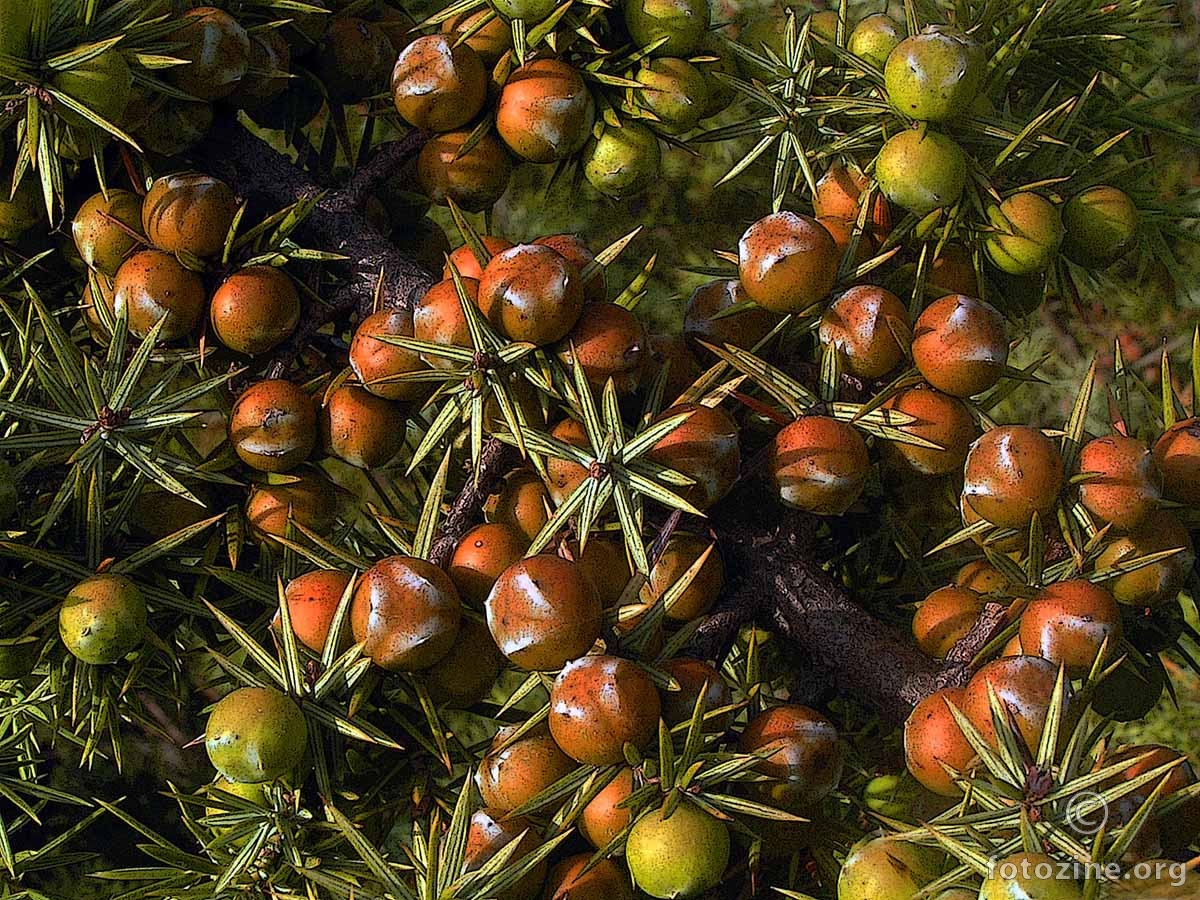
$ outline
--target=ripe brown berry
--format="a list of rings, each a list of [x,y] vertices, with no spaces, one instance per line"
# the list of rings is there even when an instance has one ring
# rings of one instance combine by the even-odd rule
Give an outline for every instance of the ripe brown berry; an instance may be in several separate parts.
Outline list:
[[[285,537],[289,516],[300,525],[322,534],[333,527],[337,517],[338,497],[336,490],[330,483],[317,476],[302,475],[286,483],[253,485],[246,504],[245,516],[253,531],[261,538]]]
[[[690,416],[657,442],[648,454],[651,459],[692,479],[694,484],[684,487],[671,487],[672,491],[702,510],[711,507],[731,490],[738,477],[741,462],[737,424],[723,409],[689,402],[663,410],[656,422],[687,412]]]
[[[263,472],[287,472],[308,458],[317,442],[317,411],[312,399],[298,386],[280,379],[268,379],[248,387],[234,403],[229,424],[229,437],[237,454],[246,465]]]
[[[316,73],[333,101],[339,103],[353,103],[383,91],[387,85],[389,69],[397,57],[388,33],[377,24],[354,16],[338,16],[330,23],[322,48],[317,57]]]
[[[835,726],[822,715],[805,706],[790,704],[771,707],[750,720],[740,738],[739,749],[742,753],[770,753],[756,767],[757,771],[776,780],[755,786],[767,801],[789,810],[806,809],[821,801],[835,789],[840,779],[843,766],[843,753]]]
[[[434,204],[445,205],[451,200],[467,211],[478,212],[490,209],[504,193],[508,186],[512,171],[512,160],[500,141],[489,133],[478,139],[474,146],[463,152],[471,131],[457,131],[432,137],[424,146],[418,158],[418,178],[421,188]]]
[[[591,851],[565,858],[552,869],[547,879],[544,900],[633,900],[634,896],[627,872],[611,860],[603,858],[593,865]]]
[[[819,218],[829,217],[849,222],[857,221],[863,194],[869,183],[867,176],[856,166],[833,163],[816,183],[816,190],[813,195],[814,214]],[[891,230],[891,209],[886,199],[877,193],[866,227],[878,236],[886,235]]]
[[[855,222],[829,217],[819,217],[817,220],[833,238],[838,251],[839,263],[844,260],[854,244]],[[875,242],[870,232],[864,232],[859,237],[858,243],[850,260],[850,265],[857,267],[872,258],[875,252]]]
[[[739,241],[739,273],[745,293],[759,306],[777,313],[811,314],[833,289],[841,255],[831,234],[812,217],[786,211],[767,215],[750,226]]]
[[[498,729],[492,741],[489,751],[483,756],[476,774],[476,785],[485,804],[489,807],[507,812],[521,807],[543,790],[575,770],[576,764],[559,747],[551,735],[547,726],[542,724],[513,741],[512,736],[519,726],[505,726]]]
[[[142,226],[147,239],[156,247],[169,253],[186,253],[203,258],[217,255],[223,248],[238,207],[237,199],[229,186],[219,179],[199,172],[182,172],[161,177],[155,181],[142,202]]]
[[[1062,459],[1058,446],[1036,427],[1012,425],[995,427],[986,432],[972,444],[965,463],[963,494],[967,504],[979,515],[997,527],[1022,529],[1028,526],[1035,512],[1045,520],[1052,512],[1062,486]]]
[[[618,395],[628,395],[636,390],[642,378],[649,338],[635,313],[613,303],[596,302],[585,305],[579,318],[563,342],[559,357],[568,365],[578,361],[588,381],[597,391],[601,391],[611,378]]]
[[[1165,491],[1168,498],[1192,507],[1200,507],[1200,419],[1192,418],[1180,421],[1167,430],[1154,444],[1153,453],[1154,459],[1162,475]]]
[[[615,537],[601,533],[590,535],[582,552],[578,552],[578,542],[571,542],[570,546],[573,556],[595,588],[603,607],[608,608],[617,605],[632,577],[632,572],[623,540],[619,536]]]
[[[1011,584],[1008,578],[998,569],[989,562],[982,560],[974,560],[963,565],[955,575],[954,582],[957,586],[972,590],[981,595],[1002,592],[1008,590]]]
[[[423,671],[422,678],[432,700],[437,704],[456,709],[466,709],[486,697],[499,674],[503,662],[503,658],[484,623],[471,618],[463,618],[457,637],[449,652],[429,668]]]
[[[550,497],[560,506],[589,475],[588,469],[573,459],[550,457],[545,462],[547,481],[546,486]],[[578,420],[567,418],[558,423],[550,432],[553,437],[570,445],[585,448],[589,445],[585,428]]]
[[[393,459],[404,445],[407,423],[404,411],[397,403],[375,395],[355,385],[342,385],[328,395],[321,413],[321,427],[324,447],[327,452],[358,468],[369,469],[381,468]]]
[[[1025,655],[998,659],[985,665],[976,672],[967,684],[960,708],[972,724],[993,748],[999,747],[989,699],[989,686],[1016,724],[1019,732],[1028,747],[1036,753],[1057,682],[1058,666],[1039,656]]]
[[[963,792],[943,766],[948,766],[960,774],[967,773],[976,754],[950,710],[950,703],[962,711],[965,694],[964,688],[943,688],[924,698],[914,709],[904,725],[904,744],[906,767],[918,782],[933,793],[947,797],[958,797]]]
[[[527,341],[542,347],[564,337],[576,323],[583,309],[583,286],[579,271],[558,252],[544,245],[525,244],[500,252],[491,259],[480,278],[478,297],[480,309],[495,328],[514,341]]]
[[[365,389],[377,396],[390,400],[420,400],[426,396],[429,390],[427,382],[397,380],[401,376],[426,369],[426,365],[416,351],[385,342],[380,337],[414,337],[413,315],[402,309],[384,309],[367,316],[356,329],[349,352],[350,365]]]
[[[555,680],[550,696],[549,728],[556,742],[567,755],[581,763],[600,766],[617,764],[624,759],[623,749],[626,743],[643,749],[656,738],[660,713],[659,694],[650,676],[634,662],[613,656],[585,656],[565,665]]]
[[[476,52],[487,67],[492,67],[512,47],[512,32],[510,26],[504,19],[485,7],[461,13],[447,20],[443,25],[443,31],[459,40],[466,34],[464,42]]]
[[[277,346],[292,335],[299,321],[301,309],[298,293],[291,280],[282,270],[271,266],[259,265],[242,269],[227,277],[214,294],[210,304],[210,318],[215,334],[223,344],[236,352],[252,355],[263,353]]]
[[[463,244],[451,252],[447,261],[443,267],[443,279],[451,279],[451,269],[452,265],[462,278],[480,279],[486,263],[477,258],[468,244]],[[503,238],[491,235],[482,235],[481,240],[483,246],[491,257],[513,247],[513,243]]]
[[[558,252],[582,274],[588,266],[596,261],[595,256],[578,235],[567,233],[542,236],[535,239],[532,243],[551,247]],[[585,279],[584,286],[585,303],[601,302],[606,299],[606,271],[604,266],[597,265],[592,274]]]
[[[632,823],[634,810],[619,805],[633,794],[635,782],[634,770],[626,766],[618,770],[613,778],[584,806],[578,821],[580,833],[597,850],[605,849],[626,828]],[[623,846],[617,845],[616,855],[623,853]]]
[[[416,340],[452,347],[468,348],[473,346],[463,308],[452,279],[446,279],[434,285],[425,293],[417,304],[412,314],[413,336]],[[430,367],[441,369],[458,368],[458,361],[428,353],[421,356]],[[461,283],[470,301],[477,303],[478,281],[471,278],[461,278]]]
[[[351,580],[351,573],[337,570],[317,570],[292,579],[286,586],[284,598],[287,605],[293,631],[300,642],[316,653],[322,653],[337,609],[344,593]],[[349,628],[343,628],[340,650],[348,649],[351,643]],[[277,612],[273,624],[278,626],[281,620]]]
[[[426,560],[411,557],[393,556],[378,561],[361,576],[355,588],[350,611],[350,619],[355,640],[364,643],[363,652],[379,666],[390,671],[411,671],[429,668],[448,653],[458,635],[461,619],[461,603],[453,583],[441,569]]]
[[[1065,666],[1070,677],[1083,677],[1091,669],[1102,649],[1110,656],[1116,654],[1122,633],[1121,613],[1115,599],[1107,590],[1084,579],[1074,579],[1045,586],[1031,601],[1021,616],[1020,643],[1025,652]]]
[[[1157,510],[1148,514],[1137,527],[1125,535],[1113,538],[1096,558],[1095,567],[1097,571],[1115,568],[1121,564],[1155,553],[1170,550],[1181,551],[1158,562],[1122,573],[1104,583],[1119,603],[1137,607],[1156,607],[1174,601],[1185,586],[1196,561],[1195,548],[1190,533],[1173,511]]]
[[[142,199],[130,191],[111,189],[107,194],[98,191],[81,205],[72,222],[72,236],[80,256],[86,264],[106,276],[113,277],[126,257],[140,244]]]
[[[464,870],[470,872],[479,869],[511,843],[517,841],[517,846],[509,864],[519,864],[524,857],[536,850],[541,844],[536,826],[529,819],[519,816],[507,816],[503,810],[485,808],[477,811],[471,816],[467,832],[464,860]],[[524,876],[508,888],[494,895],[496,900],[534,900],[539,894],[546,875],[547,863],[543,860],[529,870]]]
[[[952,243],[946,245],[931,266],[927,282],[930,287],[940,288],[943,292],[941,296],[955,294],[975,297],[979,294],[978,279],[972,256],[964,245]]]
[[[548,520],[547,507],[550,498],[545,485],[533,470],[521,468],[507,474],[499,492],[488,500],[485,511],[488,521],[501,523],[514,527],[529,543],[536,537]]]
[[[746,302],[750,299],[737,279],[722,279],[705,283],[693,291],[684,312],[683,333],[692,349],[704,363],[714,362],[716,357],[698,344],[702,341],[721,348],[726,343],[750,350],[773,329],[780,319],[778,315],[762,308],[751,307],[729,316],[717,318],[719,314],[737,304]]]
[[[682,336],[674,334],[653,334],[650,338],[651,351],[644,380],[652,384],[659,374],[665,370],[665,383],[663,396],[669,403],[673,397],[677,401],[702,374],[693,351]]]
[[[701,707],[705,714],[729,706],[732,702],[732,693],[724,678],[718,670],[707,662],[686,657],[678,657],[661,662],[660,667],[662,671],[673,678],[681,686],[678,691],[662,690],[660,694],[663,720],[672,727],[691,720],[698,700],[703,696]],[[730,715],[726,713],[705,719],[701,730],[712,733],[720,733],[728,727]]]
[[[254,77],[242,79],[228,98],[229,103],[239,108],[251,111],[261,110],[289,88],[291,64],[291,48],[279,29],[267,29],[249,34],[250,50],[248,69],[255,72]]]
[[[486,98],[487,72],[475,50],[445,34],[432,34],[419,37],[399,53],[392,74],[392,91],[396,109],[407,122],[415,127],[437,132],[446,132],[461,128],[479,112]]]
[[[171,41],[183,44],[170,55],[187,61],[187,65],[175,66],[167,70],[167,77],[177,88],[200,100],[216,100],[230,95],[248,73],[251,49],[249,35],[240,23],[227,12],[210,6],[204,6],[185,11],[180,20],[180,26],[171,37]]]
[[[577,563],[549,554],[541,554],[517,562],[504,571],[496,581],[486,601],[487,622],[496,644],[508,659],[522,668],[540,671],[553,671],[590,650],[600,635],[602,608],[594,586]]]
[[[1079,485],[1080,502],[1097,518],[1125,530],[1133,529],[1151,512],[1156,509],[1161,495],[1161,478],[1148,446],[1141,440],[1117,434],[1088,441],[1079,452],[1078,472],[1093,475]]]
[[[523,535],[512,526],[498,523],[485,523],[470,529],[458,543],[447,566],[447,571],[462,598],[476,605],[484,604],[497,579],[509,567],[522,559],[529,544]]]
[[[909,327],[907,307],[894,293],[873,285],[860,285],[851,288],[837,297],[823,315],[819,329],[819,337],[823,345],[836,347],[843,355],[846,372],[861,378],[870,379],[880,378],[895,368],[904,358],[904,351],[896,337],[896,332],[905,333]]]
[[[975,591],[956,586],[949,586],[933,590],[919,606],[913,620],[912,631],[919,648],[927,655],[937,659],[945,659],[953,646],[973,628],[983,608],[983,600]]]
[[[1008,334],[1002,314],[988,303],[960,294],[951,294],[937,300],[924,310],[915,322],[911,349],[914,362],[924,378],[935,388],[957,397],[975,396],[995,385],[1003,373],[1008,360]]]
[[[853,426],[830,417],[811,415],[796,420],[778,433],[771,446],[768,466],[770,477],[777,495],[787,505],[819,515],[841,515],[859,498],[870,472],[871,464],[865,441]]]
[[[969,409],[960,399],[943,393],[925,384],[920,384],[896,393],[885,402],[884,407],[913,417],[915,421],[897,426],[898,430],[938,445],[941,449],[918,446],[898,440],[889,442],[885,445],[914,470],[924,475],[939,476],[960,472],[966,459],[969,448],[977,433],[977,427]]]
[[[158,337],[167,341],[185,337],[199,324],[207,300],[202,281],[197,274],[183,267],[171,254],[155,250],[145,250],[130,256],[121,266],[114,281],[113,306],[116,316],[127,315],[129,333],[145,338],[158,322],[165,317],[166,321]]]
[[[677,622],[689,622],[707,613],[715,604],[724,586],[725,574],[723,559],[714,542],[698,535],[677,531],[671,537],[649,573],[648,588],[650,598],[656,600],[663,597],[707,551],[707,557],[688,585],[666,608],[666,619]]]
[[[496,113],[496,128],[504,142],[515,155],[530,162],[545,163],[568,158],[578,152],[586,143],[595,120],[595,104],[587,85],[576,69],[561,60],[542,58],[530,61],[510,74],[501,92]]]

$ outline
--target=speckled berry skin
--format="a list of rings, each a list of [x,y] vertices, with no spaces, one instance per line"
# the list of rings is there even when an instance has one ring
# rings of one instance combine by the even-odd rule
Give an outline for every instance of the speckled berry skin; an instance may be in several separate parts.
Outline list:
[[[577,764],[561,750],[544,724],[533,729],[514,741],[510,739],[518,726],[504,726],[498,729],[490,748],[481,761],[475,777],[476,785],[486,806],[507,812],[522,806],[543,790],[573,771]]]
[[[433,703],[452,709],[467,709],[486,697],[499,674],[504,660],[484,623],[464,617],[457,637],[449,652],[431,667],[423,671],[422,676]]]
[[[524,244],[503,251],[494,256],[481,275],[478,293],[479,307],[491,324],[512,340],[529,342],[541,346],[551,344],[566,336],[579,319],[584,303],[582,279],[578,269],[553,248],[544,245]]]
[[[251,487],[245,510],[246,519],[254,533],[260,538],[285,537],[289,513],[295,522],[322,534],[335,524],[337,509],[337,493],[331,484],[321,478],[309,475],[302,475],[285,484],[256,484]]]
[[[579,833],[596,849],[605,849],[633,820],[633,810],[619,805],[635,791],[635,771],[627,766],[618,770],[615,775],[584,807],[578,819]],[[625,847],[618,845],[614,855],[622,855]]]
[[[1064,232],[1061,215],[1057,206],[1039,194],[1023,191],[1012,195],[988,209],[988,218],[994,230],[987,234],[984,241],[985,253],[992,264],[1005,273],[1017,276],[1032,275],[1046,270],[1055,259],[1063,240]]]
[[[356,329],[349,352],[350,365],[364,388],[377,396],[390,400],[419,400],[428,395],[429,383],[412,381],[392,380],[397,376],[422,370],[428,367],[416,351],[379,340],[380,336],[414,337],[413,314],[401,309],[384,309],[367,316]]]
[[[396,109],[407,122],[415,127],[437,132],[447,132],[461,128],[479,112],[486,98],[487,73],[477,53],[467,44],[456,44],[452,36],[441,34],[420,36],[399,53],[392,74],[392,92]]]
[[[886,898],[908,900],[939,874],[941,855],[933,849],[898,840],[893,837],[865,838],[852,848],[843,865],[838,877],[837,888],[837,900],[882,900]]]
[[[971,447],[964,468],[964,496],[967,504],[980,516],[998,527],[1020,529],[1027,527],[1036,512],[1044,519],[1051,514],[1063,483],[1062,458],[1057,444],[1034,427],[1011,425],[994,428],[984,433]]]
[[[488,522],[500,522],[513,526],[531,543],[548,520],[546,509],[550,498],[545,483],[533,470],[521,468],[507,474],[498,494],[491,496],[485,507],[485,514]]]
[[[486,134],[469,150],[462,152],[471,132],[465,130],[434,136],[426,143],[418,157],[417,170],[420,186],[432,202],[446,206],[450,200],[469,212],[479,212],[489,209],[499,200],[507,188],[512,171],[512,160],[500,141],[491,134]]]
[[[656,738],[660,713],[660,698],[653,681],[636,663],[615,656],[586,656],[565,665],[555,680],[550,696],[549,728],[556,743],[570,757],[581,763],[600,766],[616,764],[624,760],[623,749],[626,743],[643,749]]]
[[[595,302],[585,304],[577,322],[564,340],[559,356],[567,364],[576,363],[580,365],[589,383],[599,392],[611,378],[618,395],[632,394],[641,382],[649,341],[644,328],[634,313],[613,303]]]
[[[671,486],[671,490],[700,509],[708,509],[728,493],[738,477],[741,459],[737,424],[730,415],[719,407],[689,403],[674,406],[662,411],[656,422],[686,413],[689,417],[657,442],[648,454],[649,458],[692,479],[694,484],[684,487]]]
[[[650,128],[634,120],[627,120],[618,127],[606,126],[600,137],[590,139],[583,153],[584,174],[591,185],[604,196],[619,199],[636,195],[650,188],[659,175],[662,155],[658,138]]]
[[[317,442],[317,410],[311,397],[298,386],[282,379],[269,379],[250,386],[239,396],[232,409],[229,425],[229,438],[240,459],[251,468],[266,472],[287,472],[296,467],[310,455]]]
[[[486,264],[477,258],[469,245],[463,244],[451,252],[443,268],[443,279],[451,279],[451,265],[457,271],[460,277],[478,280],[482,275],[483,269]],[[491,235],[483,235],[480,240],[490,257],[513,247],[513,243],[503,238]]]
[[[583,275],[588,266],[596,261],[595,255],[579,235],[572,233],[560,233],[538,237],[531,243],[550,247],[561,255]],[[603,302],[607,296],[607,278],[605,266],[599,265],[584,280],[584,295],[585,303]]]
[[[380,560],[362,575],[356,586],[350,609],[350,620],[355,640],[364,643],[363,651],[380,667],[389,671],[414,671],[429,668],[449,652],[459,632],[462,612],[460,598],[449,576],[434,564],[420,558],[393,556]]]
[[[709,0],[629,0],[624,5],[624,16],[626,25],[633,40],[640,47],[646,47],[666,38],[653,52],[656,56],[686,57],[698,50],[710,24]]]
[[[478,870],[513,841],[518,841],[517,848],[511,859],[512,863],[519,863],[523,857],[538,849],[541,844],[537,827],[533,821],[521,816],[507,816],[506,811],[484,808],[473,813],[468,826],[463,868],[468,872]],[[543,860],[532,868],[516,883],[496,895],[495,900],[533,900],[538,897],[547,872],[547,862]]]
[[[1192,507],[1200,507],[1200,418],[1189,418],[1175,423],[1156,440],[1153,447],[1154,459],[1162,475],[1165,492],[1168,498]]]
[[[975,591],[958,586],[946,586],[932,591],[919,606],[912,622],[912,631],[919,648],[927,655],[937,659],[944,659],[957,642],[971,630],[983,609],[984,601]]]
[[[145,636],[147,612],[144,596],[135,582],[122,575],[107,573],[88,577],[74,586],[64,600],[58,615],[59,634],[68,650],[82,662],[93,665],[103,665],[115,663],[140,646]]]
[[[342,385],[327,396],[322,412],[321,425],[323,443],[327,452],[358,468],[367,469],[381,468],[393,459],[403,447],[407,429],[407,418],[401,405],[371,393],[355,385]]]
[[[903,334],[909,327],[907,306],[891,291],[872,285],[859,285],[851,288],[837,297],[823,315],[819,329],[819,336],[823,345],[836,347],[842,354],[846,371],[855,376],[867,379],[881,378],[896,367],[904,358],[904,353],[888,320],[893,320],[898,331]]]
[[[476,51],[487,68],[492,68],[512,46],[512,33],[509,24],[502,17],[493,15],[491,10],[485,7],[461,13],[447,20],[443,25],[443,31],[458,40],[460,35],[469,34],[464,42]],[[488,20],[481,25],[480,21],[486,18]]]
[[[749,227],[739,241],[739,272],[742,285],[748,297],[761,307],[776,313],[809,313],[828,296],[834,285],[841,255],[832,236],[815,218],[793,212],[785,211],[766,216]]]
[[[417,303],[412,315],[412,329],[414,338],[421,341],[455,347],[473,347],[463,307],[452,280],[446,279],[432,286]],[[430,367],[449,370],[458,366],[456,361],[430,353],[426,353],[421,356]],[[478,281],[472,278],[459,279],[470,302],[477,303]]]
[[[699,535],[676,531],[669,540],[649,573],[648,585],[651,597],[660,598],[708,551],[708,556],[687,587],[666,610],[666,619],[677,622],[687,622],[705,615],[715,604],[725,584],[725,569],[721,553],[713,541]]]
[[[657,121],[658,128],[667,134],[680,135],[693,130],[699,123],[708,104],[708,83],[703,73],[687,60],[669,57],[660,57],[643,61],[635,76],[636,81],[643,87],[635,93],[638,105],[649,112]]]
[[[953,704],[961,713],[965,692],[964,688],[944,688],[931,694],[918,703],[905,723],[903,735],[906,766],[911,774],[926,788],[936,794],[947,797],[961,796],[962,791],[943,767],[943,764],[961,773],[966,772],[976,754],[951,712],[949,704]]]
[[[281,270],[272,266],[258,265],[239,270],[225,279],[213,295],[209,309],[210,321],[219,340],[233,351],[250,355],[261,354],[277,346],[291,336],[299,321],[301,310],[299,295],[290,278]]]
[[[291,50],[286,38],[281,34],[279,28],[250,33],[250,54],[248,70],[256,70],[252,78],[243,78],[228,98],[230,103],[244,110],[261,110],[281,95],[290,86]]]
[[[239,22],[227,12],[210,6],[189,9],[183,13],[179,29],[170,37],[184,46],[180,49],[173,51],[171,55],[188,61],[187,65],[173,67],[167,70],[167,78],[178,88],[200,100],[212,101],[229,96],[248,73],[251,50],[249,35]]]
[[[447,571],[463,599],[478,606],[485,602],[495,582],[505,570],[522,559],[530,542],[513,526],[500,523],[484,523],[469,530],[458,543],[447,566]]]
[[[205,746],[209,759],[221,775],[234,782],[257,783],[273,780],[289,773],[299,765],[307,746],[307,726],[302,712],[293,700],[274,688],[266,687],[244,687],[235,690],[220,700],[210,713],[205,732]]]
[[[729,863],[731,842],[728,824],[685,799],[667,817],[662,807],[653,808],[641,816],[630,831],[626,844],[627,861],[636,885],[651,897],[663,899],[699,897],[718,886]]]
[[[1003,373],[1008,359],[1008,332],[1003,316],[995,307],[980,300],[960,294],[950,294],[936,300],[921,313],[914,325],[911,351],[914,362],[927,382],[938,390],[956,397],[971,397],[983,392],[996,384]]]
[[[293,631],[300,642],[316,653],[322,652],[341,599],[351,579],[351,573],[345,571],[320,569],[299,576],[289,581],[285,589],[284,599],[287,605]],[[344,627],[340,650],[350,647],[350,631]],[[273,623],[278,625],[281,620],[277,612]]]
[[[928,279],[928,284],[942,290],[944,294],[961,294],[973,298],[979,295],[978,279],[971,252],[961,244],[951,243],[946,245],[931,267]]]
[[[817,182],[813,198],[814,213],[818,219],[838,219],[848,223],[856,222],[869,182],[868,177],[856,166],[836,162],[829,167]],[[876,190],[865,227],[868,232],[876,237],[883,237],[892,230],[892,214],[889,201]]]
[[[1039,656],[1024,655],[998,659],[987,664],[977,671],[967,684],[960,709],[992,747],[998,747],[997,736],[993,725],[988,686],[995,692],[1003,707],[1007,708],[1016,721],[1020,733],[1030,748],[1038,747],[1053,695],[1058,673],[1057,665]]]
[[[144,250],[128,258],[121,266],[114,281],[113,306],[115,315],[127,314],[129,332],[138,337],[146,337],[164,315],[166,320],[159,334],[160,341],[176,340],[190,334],[201,321],[207,300],[203,284],[199,275],[183,267],[171,254],[155,250]]]
[[[577,563],[549,554],[541,554],[517,562],[502,573],[495,583],[486,601],[486,612],[489,629],[502,653],[515,664],[528,670],[553,671],[590,650],[600,634],[602,608],[594,586]]]
[[[745,753],[770,752],[755,768],[760,772],[777,780],[760,784],[757,788],[764,800],[791,810],[808,809],[829,795],[837,786],[843,769],[844,757],[835,726],[818,712],[802,705],[786,704],[767,709],[750,720],[740,738],[739,751]]]
[[[602,859],[592,866],[592,852],[585,852],[564,859],[552,868],[547,879],[544,900],[633,900],[634,895],[628,874],[623,868],[609,859]]]
[[[1090,268],[1105,268],[1120,259],[1135,242],[1140,216],[1138,209],[1128,194],[1118,188],[1106,184],[1088,188],[1073,197],[1064,205],[1062,213],[1065,232],[1062,248],[1062,253],[1075,263]]]
[[[965,153],[953,139],[930,129],[924,133],[914,130],[906,130],[890,138],[881,149],[876,162],[875,175],[881,189],[890,202],[922,217],[936,209],[951,206],[957,202],[965,189],[967,178],[967,162]]]
[[[1196,561],[1195,547],[1191,535],[1173,510],[1156,510],[1146,515],[1136,527],[1123,536],[1114,536],[1095,560],[1096,571],[1112,568],[1120,563],[1167,550],[1180,550],[1176,554],[1153,564],[1124,573],[1104,583],[1120,603],[1138,607],[1155,607],[1174,601],[1183,589]]]
[[[722,674],[712,665],[704,661],[687,657],[675,657],[661,663],[661,670],[670,676],[681,686],[679,691],[660,690],[662,719],[671,727],[691,720],[697,701],[703,693],[702,708],[706,713],[729,706],[732,702],[732,693]],[[720,733],[728,727],[730,715],[725,714],[705,719],[702,731],[710,733]]]
[[[1116,601],[1109,591],[1084,579],[1073,579],[1045,586],[1030,602],[1021,616],[1020,638],[1021,646],[1026,653],[1040,656],[1056,664],[1065,666],[1069,677],[1082,677],[1088,673],[1103,647],[1109,659],[1119,653],[1118,643],[1122,635],[1121,613]]]
[[[383,91],[388,83],[388,72],[397,58],[397,52],[387,32],[375,22],[352,16],[338,16],[331,21],[316,61],[316,73],[333,101],[339,103],[353,103]]]
[[[1077,466],[1079,472],[1095,474],[1079,486],[1080,501],[1094,516],[1123,530],[1135,529],[1149,513],[1158,508],[1161,492],[1162,478],[1148,446],[1141,440],[1119,434],[1093,439],[1080,450]]]
[[[130,191],[111,189],[107,196],[99,191],[82,204],[72,222],[72,236],[81,258],[91,267],[106,276],[113,277],[125,259],[139,244],[138,236],[142,235],[141,213],[142,199]]]
[[[214,256],[222,250],[238,207],[237,199],[229,186],[219,179],[198,172],[182,172],[158,178],[144,197],[142,208],[142,224],[145,235],[152,245],[170,253],[185,253],[202,258]]]
[[[847,48],[858,57],[876,68],[882,71],[892,50],[905,36],[904,30],[896,21],[886,14],[879,13],[865,16],[853,28],[847,41]]]
[[[858,430],[847,423],[825,416],[803,416],[777,433],[771,446],[768,466],[771,482],[779,498],[787,505],[819,515],[841,515],[859,498],[870,472],[871,462],[865,442]]]
[[[530,162],[546,163],[567,158],[581,150],[589,137],[595,118],[595,103],[585,81],[574,68],[559,60],[544,58],[532,60],[511,73],[501,92],[497,109],[496,128],[504,142],[515,155]]]
[[[941,449],[921,447],[899,441],[888,442],[886,446],[910,468],[923,475],[940,476],[961,472],[970,446],[977,434],[978,429],[968,407],[959,399],[922,384],[903,390],[886,401],[884,407],[914,417],[914,422],[897,426],[899,430],[938,445]]]
[[[901,40],[890,53],[885,64],[885,80],[889,98],[894,108],[913,119],[928,121],[944,121],[955,118],[965,112],[974,100],[986,72],[986,64],[979,47],[974,40],[955,29],[938,26],[928,26],[919,33]]]
[[[750,299],[737,279],[720,279],[698,286],[691,295],[684,312],[683,333],[696,356],[707,363],[716,361],[716,356],[699,345],[700,340],[721,348],[726,343],[747,349],[753,348],[780,320],[780,316],[762,308],[747,308],[731,316],[716,318],[718,314],[739,303],[746,303]]]

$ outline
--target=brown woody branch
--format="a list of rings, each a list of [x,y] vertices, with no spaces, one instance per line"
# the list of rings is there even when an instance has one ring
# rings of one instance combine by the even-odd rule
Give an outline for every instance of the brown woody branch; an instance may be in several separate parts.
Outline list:
[[[730,581],[724,600],[697,630],[689,650],[700,658],[722,659],[744,624],[755,623],[786,637],[799,653],[796,662],[810,691],[834,690],[867,703],[893,722],[903,722],[914,704],[939,687],[966,683],[969,662],[1003,624],[1003,609],[992,604],[943,665],[922,655],[908,638],[868,614],[816,561],[813,518],[781,507],[774,499],[759,495],[761,479],[750,479],[712,513],[712,524],[719,535]],[[340,315],[371,310],[380,281],[385,305],[410,307],[434,280],[366,222],[363,207],[366,196],[419,149],[425,136],[417,134],[378,150],[346,186],[327,191],[304,226],[305,240],[348,257],[346,286],[328,305],[309,309],[299,331],[271,365],[272,374],[282,374],[320,327]],[[227,180],[241,196],[272,211],[323,191],[311,177],[232,120],[218,123],[205,145],[207,169]],[[492,438],[484,446],[477,479],[469,476],[448,510],[431,553],[432,560],[442,565],[479,514],[497,481],[514,462],[510,449]]]

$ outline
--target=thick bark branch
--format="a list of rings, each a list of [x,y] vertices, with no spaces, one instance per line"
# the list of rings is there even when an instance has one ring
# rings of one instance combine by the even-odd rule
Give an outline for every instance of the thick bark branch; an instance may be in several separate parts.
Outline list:
[[[320,249],[346,255],[346,285],[324,305],[310,304],[296,334],[279,352],[270,374],[279,376],[318,330],[330,321],[355,309],[362,316],[372,311],[378,285],[384,306],[411,307],[435,280],[433,276],[404,255],[366,220],[364,207],[367,196],[421,148],[426,136],[417,131],[399,141],[381,146],[347,186],[325,191],[299,233]],[[269,213],[306,198],[322,195],[323,189],[314,179],[230,117],[216,122],[202,147],[205,170],[226,180],[240,197]]]
[[[766,496],[759,479],[751,478],[711,514],[731,579],[724,600],[697,630],[689,651],[702,658],[719,659],[727,653],[742,626],[751,622],[773,630],[791,642],[798,651],[797,699],[809,703],[831,690],[859,699],[895,723],[903,721],[915,703],[939,687],[964,684],[970,661],[1004,622],[1004,609],[992,604],[943,665],[922,655],[909,638],[871,616],[820,566],[814,545],[815,520],[804,514],[779,508],[777,500]],[[364,198],[420,148],[425,136],[416,134],[378,150],[345,187],[326,192],[304,226],[303,236],[317,247],[347,255],[348,283],[328,304],[308,310],[299,330],[269,369],[278,377],[325,323],[352,310],[366,314],[374,303],[378,283],[385,305],[410,307],[435,279],[369,225],[363,213]],[[219,122],[205,146],[207,170],[226,179],[241,196],[272,211],[323,190],[312,178],[232,120]],[[478,515],[497,481],[513,463],[512,451],[493,438],[484,445],[478,480],[469,478],[452,502],[430,556],[443,565]]]

